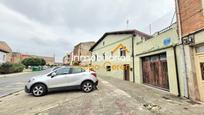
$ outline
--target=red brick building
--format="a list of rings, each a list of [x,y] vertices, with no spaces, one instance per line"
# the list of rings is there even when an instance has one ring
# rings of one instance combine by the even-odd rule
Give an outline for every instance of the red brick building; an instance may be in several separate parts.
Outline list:
[[[186,68],[185,69],[186,77],[185,75],[186,82],[186,86],[188,90],[187,94],[190,99],[195,100],[199,100],[204,101],[204,9],[204,0],[176,0],[177,16],[177,20],[179,28],[180,37],[183,49],[183,54],[182,52],[184,59]]]
[[[11,58],[12,56],[11,61],[13,63],[21,63],[21,61],[27,58],[32,58],[30,57],[37,58],[43,58],[46,62],[46,64],[50,65],[54,65],[55,64],[55,60],[54,57],[50,57],[40,56],[33,55],[23,54],[16,52],[12,52],[12,54]]]
[[[86,56],[91,56],[91,52],[88,50],[96,43],[94,41],[90,41],[88,42],[82,42],[74,46],[73,55],[75,56],[73,58],[75,62],[80,62],[81,65],[86,65],[90,64],[90,61],[84,61],[80,59],[81,57]]]
[[[186,36],[193,33],[198,31],[204,29],[204,18],[203,3],[202,5],[203,0],[178,0],[180,15],[181,28],[182,36]]]

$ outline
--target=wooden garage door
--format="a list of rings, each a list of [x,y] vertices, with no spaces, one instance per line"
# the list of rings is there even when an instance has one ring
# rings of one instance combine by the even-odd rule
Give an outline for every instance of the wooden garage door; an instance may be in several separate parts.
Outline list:
[[[154,86],[161,88],[165,90],[169,90],[168,73],[167,62],[166,58],[166,54],[164,54],[166,53],[152,56],[150,56],[142,58],[142,62],[143,76],[143,83],[146,84]]]

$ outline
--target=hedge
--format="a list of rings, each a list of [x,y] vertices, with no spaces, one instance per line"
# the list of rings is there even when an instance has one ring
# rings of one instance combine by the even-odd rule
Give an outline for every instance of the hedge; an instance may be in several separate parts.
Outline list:
[[[4,63],[0,65],[0,74],[4,74],[15,73],[22,72],[24,70],[25,66],[22,64],[16,64],[8,63]]]

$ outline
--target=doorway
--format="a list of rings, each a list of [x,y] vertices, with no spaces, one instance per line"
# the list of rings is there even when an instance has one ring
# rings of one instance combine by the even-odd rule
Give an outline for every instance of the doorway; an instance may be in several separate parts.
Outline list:
[[[130,68],[129,64],[125,64],[124,67],[124,80],[129,81],[130,79],[129,80],[130,76]]]
[[[143,79],[143,83],[149,85],[165,90],[167,90],[168,92],[169,88],[168,73],[167,62],[166,53],[161,53],[163,54],[159,54],[151,56],[143,57],[142,60],[142,65]]]
[[[198,53],[200,54],[196,54],[196,70],[197,76],[196,74],[197,78],[198,88],[199,89],[200,99],[202,101],[204,101],[204,89],[203,91],[204,87],[204,53]]]

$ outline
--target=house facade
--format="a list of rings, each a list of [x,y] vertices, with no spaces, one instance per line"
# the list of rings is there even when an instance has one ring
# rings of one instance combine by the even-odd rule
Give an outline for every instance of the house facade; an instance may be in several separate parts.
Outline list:
[[[136,30],[130,31],[109,32],[104,34],[94,46],[89,50],[92,51],[92,56],[95,60],[92,61],[92,65],[98,75],[108,76],[130,81],[166,91],[172,93],[170,94],[181,96],[185,96],[185,91],[184,77],[183,79],[184,73],[184,67],[183,58],[181,54],[180,56],[181,48],[179,42],[179,38],[177,32],[177,25],[176,23],[163,30],[156,33],[152,36],[143,33]],[[118,60],[116,59],[112,60],[107,57],[113,56],[113,58],[118,57],[125,57],[125,60]]]
[[[109,32],[104,34],[96,43],[90,50],[91,52],[92,50],[92,57],[94,57],[94,60],[92,60],[92,65],[94,69],[97,73],[99,75],[103,75],[117,78],[129,81],[134,81],[134,74],[133,57],[132,57],[134,52],[133,51],[133,45],[132,43],[133,39],[137,39],[139,37],[149,38],[152,37],[148,35],[143,33],[136,30],[126,30],[128,31],[123,31]]]
[[[151,39],[147,39],[141,38],[135,39],[135,43],[134,41],[135,47],[135,75],[136,83],[143,84],[167,91],[174,95],[185,96],[185,88],[183,76],[184,76],[184,67],[183,58],[180,54],[181,50],[182,51],[180,46],[177,31],[177,25],[176,23],[154,34]]]
[[[13,51],[11,49],[6,42],[2,41],[0,41],[0,64],[7,62],[10,62],[10,55],[9,54]]]
[[[177,18],[178,25],[179,29],[179,33],[181,42],[183,45],[183,53],[180,55],[184,55],[185,59],[185,64],[186,82],[188,89],[188,97],[189,97],[193,100],[199,100],[204,101],[204,9],[204,1],[202,0],[176,0]]]
[[[7,62],[6,61],[6,57],[7,53],[2,51],[0,51],[0,64]]]

